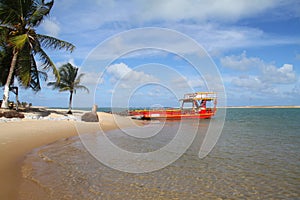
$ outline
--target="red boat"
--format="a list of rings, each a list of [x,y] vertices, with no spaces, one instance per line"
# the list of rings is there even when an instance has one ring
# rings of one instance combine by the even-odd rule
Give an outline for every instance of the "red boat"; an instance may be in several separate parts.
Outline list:
[[[198,92],[194,93],[185,94],[183,99],[179,99],[182,101],[180,108],[161,109],[143,110],[133,110],[129,111],[129,115],[139,119],[208,119],[214,116],[216,112],[217,108],[216,109],[217,101],[217,96],[215,92]]]

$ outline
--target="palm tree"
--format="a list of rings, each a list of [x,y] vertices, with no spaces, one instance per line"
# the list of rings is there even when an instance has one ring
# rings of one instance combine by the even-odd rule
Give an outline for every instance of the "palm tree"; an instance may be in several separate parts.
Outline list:
[[[5,49],[1,49],[1,53],[6,52],[3,57],[5,62],[5,65],[1,66],[7,74],[1,75],[7,77],[4,86],[4,90],[2,108],[7,108],[8,106],[9,89],[14,77],[17,77],[21,85],[27,88],[31,88],[36,91],[41,90],[39,80],[42,76],[45,80],[47,77],[44,72],[39,71],[35,59],[37,55],[42,62],[42,70],[46,71],[51,69],[58,82],[59,80],[59,73],[53,62],[43,49],[44,48],[57,49],[64,49],[71,52],[74,50],[75,46],[65,41],[49,36],[37,34],[35,28],[40,25],[43,20],[49,13],[53,5],[54,1],[52,0],[46,3],[45,0],[1,0],[0,5],[0,42],[5,45]],[[9,57],[10,62],[7,62],[7,57]],[[3,77],[1,77],[1,81],[3,82]]]
[[[58,82],[50,82],[49,81],[48,86],[53,86],[53,89],[59,89],[60,92],[67,91],[71,92],[70,93],[69,102],[69,107],[68,114],[72,114],[72,110],[71,112],[72,107],[72,103],[73,93],[76,94],[76,89],[82,89],[87,91],[88,92],[89,92],[88,88],[82,85],[80,85],[81,79],[84,75],[83,73],[82,73],[78,75],[78,68],[69,63],[67,63],[59,68],[60,81]]]

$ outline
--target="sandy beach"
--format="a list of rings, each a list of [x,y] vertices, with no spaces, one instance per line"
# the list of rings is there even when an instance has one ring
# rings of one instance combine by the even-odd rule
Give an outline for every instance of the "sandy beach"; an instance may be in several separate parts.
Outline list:
[[[16,121],[0,122],[0,157],[1,161],[0,166],[0,199],[17,199],[18,193],[18,187],[21,180],[21,166],[24,156],[33,149],[56,141],[60,139],[78,135],[76,130],[75,121],[67,119],[64,115],[60,114],[61,110],[53,112],[53,110],[47,117],[49,118],[36,119],[26,118]],[[99,129],[99,125],[105,131],[119,128],[114,122],[114,118],[111,114],[99,112],[98,115],[101,123],[83,122],[76,122],[81,125],[80,130],[86,130],[86,133],[93,133]],[[118,126],[128,126],[132,124],[132,120],[127,118],[121,118],[122,123]],[[77,113],[77,117],[84,112]]]
[[[119,172],[96,162],[83,146],[79,138],[77,130],[82,134],[86,133],[93,137],[95,131],[102,130],[107,131],[130,126],[141,125],[146,122],[132,120],[128,118],[101,112],[98,113],[99,123],[77,121],[84,111],[77,111],[68,117],[63,110],[49,110],[45,113],[31,112],[23,119],[12,120],[0,118],[0,199],[99,199],[200,199],[223,199],[257,198],[270,199],[274,198],[291,199],[298,197],[299,173],[299,142],[298,138],[299,122],[299,109],[290,109],[288,113],[283,109],[228,109],[228,119],[221,139],[209,156],[204,159],[199,159],[195,154],[200,143],[190,149],[179,159],[171,165],[153,173],[139,174],[134,174]],[[132,140],[123,138],[117,144],[130,147],[149,150],[148,143],[136,143]],[[162,137],[172,137],[173,129],[172,122],[169,122]],[[160,148],[162,141],[168,141],[153,138],[150,143]],[[205,131],[208,121],[201,120],[201,131]],[[114,122],[117,117],[118,124]],[[110,136],[115,136],[112,131]]]

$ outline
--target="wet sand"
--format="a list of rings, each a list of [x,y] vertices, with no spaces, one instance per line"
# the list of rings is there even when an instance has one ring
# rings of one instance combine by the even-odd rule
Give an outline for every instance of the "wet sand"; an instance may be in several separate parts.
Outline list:
[[[23,121],[11,122],[6,122],[0,123],[0,178],[0,199],[17,199],[19,185],[21,181],[21,166],[24,156],[33,149],[56,141],[63,138],[67,138],[78,135],[74,121],[60,120],[21,120]],[[76,122],[80,125],[81,130],[86,130],[87,133],[92,133],[98,130],[100,125],[104,131],[115,129],[119,126],[129,126],[132,120],[124,118],[121,124],[114,124],[113,115],[99,112],[98,115],[101,123]]]

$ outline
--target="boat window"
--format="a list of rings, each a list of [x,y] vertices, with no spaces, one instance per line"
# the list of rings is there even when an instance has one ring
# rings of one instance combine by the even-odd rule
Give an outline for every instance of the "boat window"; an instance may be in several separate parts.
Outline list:
[[[193,108],[193,102],[184,102],[182,106],[183,109],[189,109]]]
[[[214,106],[214,102],[212,101],[207,101],[206,103],[206,107],[209,108],[213,108]]]

